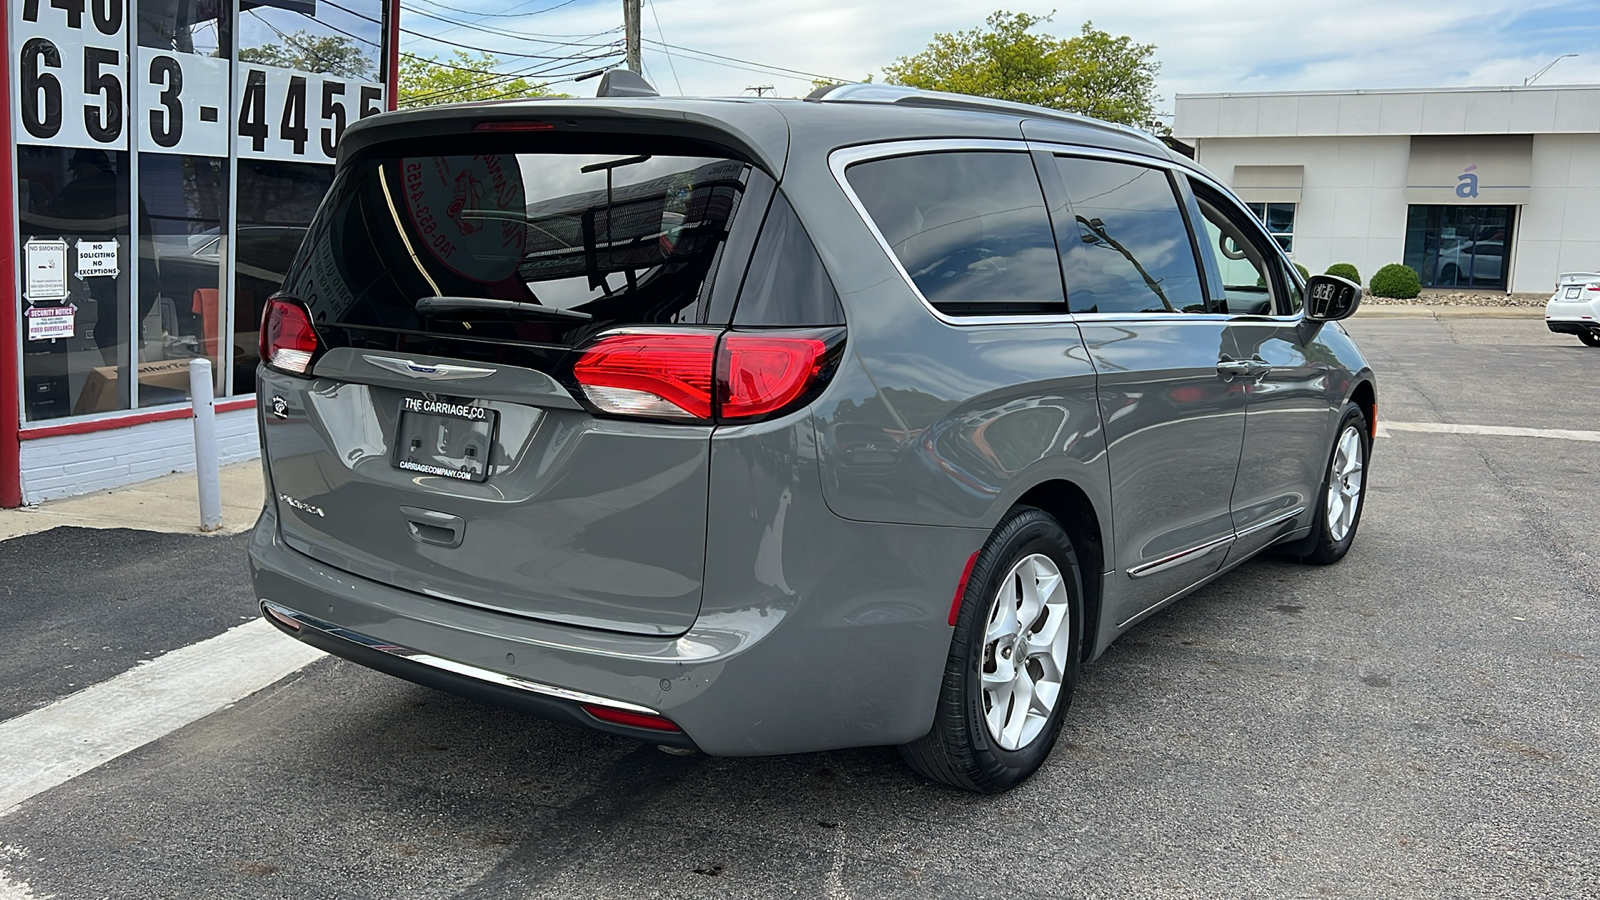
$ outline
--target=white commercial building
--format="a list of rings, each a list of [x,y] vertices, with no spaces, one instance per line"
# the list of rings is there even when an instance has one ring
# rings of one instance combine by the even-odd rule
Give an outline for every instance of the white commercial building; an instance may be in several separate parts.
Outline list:
[[[1385,264],[1403,262],[1417,270],[1425,286],[1511,292],[1549,292],[1560,272],[1600,270],[1600,85],[1322,92],[1178,94],[1173,136],[1196,149],[1196,160],[1237,190],[1298,262],[1316,273],[1339,261],[1355,264],[1365,279]]]

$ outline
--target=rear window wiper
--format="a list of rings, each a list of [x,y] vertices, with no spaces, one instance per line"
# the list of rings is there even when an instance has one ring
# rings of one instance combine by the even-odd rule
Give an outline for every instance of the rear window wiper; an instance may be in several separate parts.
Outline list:
[[[431,296],[416,300],[415,309],[419,315],[436,315],[478,311],[492,311],[522,316],[567,319],[578,321],[588,321],[594,318],[591,314],[575,310],[569,310],[537,305],[506,299],[447,296]]]

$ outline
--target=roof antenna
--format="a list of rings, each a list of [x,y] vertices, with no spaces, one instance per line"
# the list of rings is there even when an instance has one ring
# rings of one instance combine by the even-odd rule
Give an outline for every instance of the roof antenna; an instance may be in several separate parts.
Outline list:
[[[656,97],[660,94],[652,85],[641,76],[626,69],[613,68],[603,72],[595,97]]]

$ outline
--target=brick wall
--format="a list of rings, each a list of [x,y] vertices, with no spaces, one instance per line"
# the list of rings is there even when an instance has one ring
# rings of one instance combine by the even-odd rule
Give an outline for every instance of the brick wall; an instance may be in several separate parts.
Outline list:
[[[192,419],[182,418],[93,433],[55,436],[21,442],[21,477],[24,503],[30,504],[117,487],[195,468]],[[259,450],[255,409],[247,409],[217,414],[217,435],[220,460],[223,465],[259,457]]]

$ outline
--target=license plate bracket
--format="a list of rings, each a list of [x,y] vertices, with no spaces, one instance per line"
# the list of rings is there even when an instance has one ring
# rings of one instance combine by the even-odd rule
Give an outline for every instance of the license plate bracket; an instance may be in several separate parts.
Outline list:
[[[1570,286],[1566,288],[1565,295],[1565,299],[1577,299],[1581,291],[1581,287],[1577,286]]]
[[[391,465],[402,470],[474,482],[485,482],[497,431],[498,411],[470,403],[417,397],[402,398],[397,420]]]

